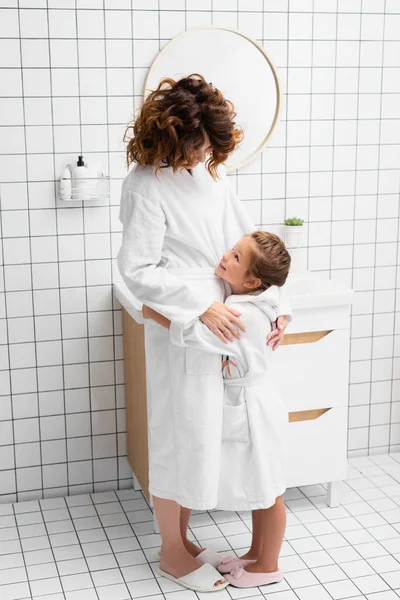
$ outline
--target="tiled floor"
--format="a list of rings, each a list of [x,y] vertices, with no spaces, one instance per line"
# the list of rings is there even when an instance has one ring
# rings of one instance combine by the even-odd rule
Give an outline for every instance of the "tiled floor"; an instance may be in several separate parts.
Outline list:
[[[0,600],[34,599],[49,600],[123,600],[133,598],[159,600],[198,600],[204,600],[211,596],[185,590],[158,575],[156,553],[160,543],[159,535],[153,533],[151,512],[141,493],[129,490],[0,505]],[[281,553],[280,568],[285,572],[285,580],[279,584],[244,590],[231,587],[212,595],[213,600],[225,600],[266,596],[268,600],[311,600],[346,599],[391,600],[400,598],[400,454],[353,459],[349,461],[348,479],[342,486],[342,505],[337,508],[326,507],[326,489],[320,485],[288,490],[285,495],[287,510],[287,530]],[[239,554],[250,542],[250,513],[211,512],[193,514],[191,522],[192,539],[197,539],[199,544],[222,551],[234,551]]]

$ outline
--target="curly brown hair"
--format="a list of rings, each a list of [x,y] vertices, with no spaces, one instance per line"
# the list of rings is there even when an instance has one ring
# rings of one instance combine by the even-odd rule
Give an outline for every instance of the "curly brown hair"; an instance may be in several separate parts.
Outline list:
[[[210,83],[206,82],[203,76],[195,73],[176,81],[170,78],[163,78],[155,91],[151,92],[145,100],[133,122],[129,124],[125,132],[124,141],[128,142],[126,153],[128,168],[132,162],[154,165],[157,171],[164,167],[173,167],[174,172],[191,163],[193,153],[203,145],[207,133],[213,150],[206,162],[206,168],[215,181],[218,177],[217,167],[225,161],[243,139],[243,132],[234,122],[236,115],[233,104],[224,98],[221,92]],[[127,135],[129,130],[133,130],[133,137]]]
[[[261,285],[259,289],[265,290],[274,285],[279,287],[283,286],[286,281],[289,272],[291,261],[290,255],[283,241],[275,234],[261,230],[257,230],[248,236],[255,242],[254,246],[255,250],[252,254],[248,270],[249,274],[261,280]]]

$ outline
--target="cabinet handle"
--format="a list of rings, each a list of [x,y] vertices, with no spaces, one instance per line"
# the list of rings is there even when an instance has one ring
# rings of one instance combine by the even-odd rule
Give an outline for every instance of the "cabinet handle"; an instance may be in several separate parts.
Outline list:
[[[313,420],[318,418],[330,410],[332,408],[326,408],[322,409],[316,409],[301,411],[289,412],[289,422],[296,422]]]
[[[318,341],[330,334],[334,330],[326,330],[324,331],[317,331],[300,333],[288,334],[285,335],[283,340],[282,345],[289,345],[300,344],[313,343]]]

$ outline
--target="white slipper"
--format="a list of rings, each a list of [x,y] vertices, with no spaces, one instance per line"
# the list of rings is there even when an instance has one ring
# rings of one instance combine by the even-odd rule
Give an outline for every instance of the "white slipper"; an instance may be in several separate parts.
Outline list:
[[[223,560],[228,558],[230,560],[235,558],[231,556],[227,557],[226,555],[222,554],[210,549],[205,548],[195,558],[202,564],[209,564],[215,568],[217,568],[222,564]],[[158,559],[160,559],[160,551],[158,551],[157,554]]]
[[[198,569],[180,578],[177,578],[159,568],[158,570],[159,574],[188,589],[198,592],[214,592],[219,591],[225,588],[230,584],[214,567],[207,563],[204,564]],[[215,586],[216,582],[221,580],[225,582]]]

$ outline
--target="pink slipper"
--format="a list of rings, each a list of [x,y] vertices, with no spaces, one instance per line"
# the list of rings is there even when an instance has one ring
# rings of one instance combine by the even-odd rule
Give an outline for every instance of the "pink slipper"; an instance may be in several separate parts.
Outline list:
[[[226,575],[225,578],[229,583],[235,587],[242,588],[251,588],[263,586],[268,584],[277,583],[283,580],[283,574],[281,570],[269,573],[252,573],[245,571],[244,566],[238,566],[231,570],[230,575]]]
[[[256,562],[255,560],[243,559],[228,556],[223,558],[220,564],[217,568],[220,573],[223,574],[227,573],[231,573],[232,569],[239,566],[245,567]]]

